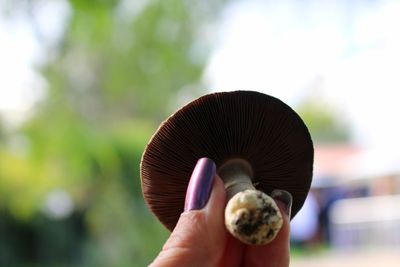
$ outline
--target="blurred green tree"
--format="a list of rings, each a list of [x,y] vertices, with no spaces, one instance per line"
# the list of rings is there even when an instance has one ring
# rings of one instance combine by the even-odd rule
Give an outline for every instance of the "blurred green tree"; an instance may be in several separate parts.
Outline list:
[[[297,110],[307,126],[313,139],[314,143],[339,143],[348,142],[350,138],[350,132],[349,127],[345,118],[339,116],[338,112],[333,106],[326,102],[322,99],[317,99],[313,98],[307,100],[300,105],[296,110]]]
[[[11,231],[8,223],[0,224],[0,233],[7,233],[8,240],[0,238],[0,266],[39,264],[43,266],[144,266],[156,255],[168,233],[154,218],[146,208],[141,195],[139,165],[144,146],[159,123],[177,106],[176,102],[180,94],[196,96],[201,93],[201,78],[209,44],[202,37],[203,26],[217,15],[224,1],[190,1],[164,0],[140,1],[98,0],[94,1],[70,0],[68,5],[71,11],[64,28],[62,37],[55,46],[48,46],[48,58],[39,68],[47,83],[47,94],[37,107],[33,116],[20,128],[2,138],[0,150],[0,219],[22,222],[22,226]],[[4,251],[5,244],[23,233],[28,224],[31,242],[18,242]],[[43,4],[43,0],[29,1],[27,15]],[[17,251],[27,245],[36,247],[30,255],[20,255]],[[68,203],[69,198],[73,210],[59,208]],[[14,3],[8,2],[7,8],[11,15]],[[76,253],[61,253],[75,247]]]

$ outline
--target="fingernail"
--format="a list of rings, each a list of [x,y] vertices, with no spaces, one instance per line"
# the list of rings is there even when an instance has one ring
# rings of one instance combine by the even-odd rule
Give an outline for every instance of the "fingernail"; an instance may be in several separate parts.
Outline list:
[[[206,158],[201,158],[197,162],[190,179],[186,194],[185,202],[184,211],[197,210],[201,209],[207,204],[211,191],[215,175],[216,175],[216,166],[212,159]]]
[[[285,211],[289,218],[291,217],[291,211],[293,199],[292,195],[287,191],[283,190],[276,189],[271,192],[271,197],[275,200],[277,200],[281,202],[285,205]]]

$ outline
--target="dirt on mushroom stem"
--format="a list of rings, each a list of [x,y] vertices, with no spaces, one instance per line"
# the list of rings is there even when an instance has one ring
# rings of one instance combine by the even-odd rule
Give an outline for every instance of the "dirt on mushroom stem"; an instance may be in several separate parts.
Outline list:
[[[218,173],[224,181],[227,193],[228,201],[225,211],[225,225],[229,232],[235,237],[244,243],[251,245],[263,245],[272,241],[280,230],[283,220],[278,207],[272,198],[266,194],[254,188],[251,178],[253,173],[250,164],[246,161],[242,159],[232,159],[225,163],[218,169]]]

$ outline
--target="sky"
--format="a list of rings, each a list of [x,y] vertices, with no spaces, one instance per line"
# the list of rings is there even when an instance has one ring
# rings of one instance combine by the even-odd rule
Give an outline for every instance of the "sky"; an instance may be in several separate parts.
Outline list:
[[[348,121],[354,136],[354,142],[361,145],[375,147],[399,148],[400,124],[396,123],[400,109],[399,100],[400,78],[398,71],[400,67],[400,32],[397,25],[400,25],[400,1],[300,1],[261,1],[235,1],[226,7],[215,27],[216,37],[213,50],[204,74],[204,81],[210,91],[253,90],[265,92],[281,99],[294,107],[309,97],[333,106],[339,115]],[[34,68],[46,58],[46,48],[39,41],[34,29],[38,26],[47,45],[56,42],[69,11],[65,1],[55,0],[46,3],[33,13],[36,23],[35,27],[20,14],[10,21],[0,17],[0,111],[10,124],[17,124],[31,114],[35,103],[45,95],[46,82]]]
[[[5,18],[0,12],[0,113],[8,126],[14,127],[17,126],[31,115],[34,110],[35,103],[45,96],[46,88],[46,82],[36,69],[46,58],[46,45],[54,45],[61,35],[64,21],[67,17],[69,10],[68,6],[64,0],[55,0],[42,3],[39,8],[33,10],[31,16],[28,20],[25,8],[17,7],[11,18]],[[35,23],[32,25],[32,18]]]
[[[27,114],[32,105],[39,96],[37,88],[42,81],[32,68],[33,59],[36,52],[35,43],[34,39],[27,26],[18,21],[12,23],[8,23],[0,17],[0,80],[0,112],[6,116],[9,121],[15,120],[22,120]]]
[[[348,121],[354,136],[354,143],[363,146],[376,147],[399,148],[400,124],[396,123],[400,108],[399,102],[400,90],[400,32],[397,27],[400,23],[400,1],[303,1],[296,5],[294,1],[240,1],[226,8],[219,30],[217,45],[206,71],[205,78],[213,90],[226,90],[249,89],[262,91],[277,97],[294,107],[309,97],[333,106],[337,113]]]

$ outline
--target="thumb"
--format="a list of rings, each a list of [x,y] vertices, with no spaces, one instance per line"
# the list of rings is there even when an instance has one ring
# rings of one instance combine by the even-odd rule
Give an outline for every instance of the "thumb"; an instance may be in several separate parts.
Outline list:
[[[223,253],[226,240],[226,231],[224,225],[225,189],[222,181],[216,174],[215,162],[207,158],[202,158],[197,163],[191,177],[187,191],[185,203],[185,212],[182,213],[176,226],[159,255],[150,266],[155,267],[190,266],[216,266],[221,259]]]

